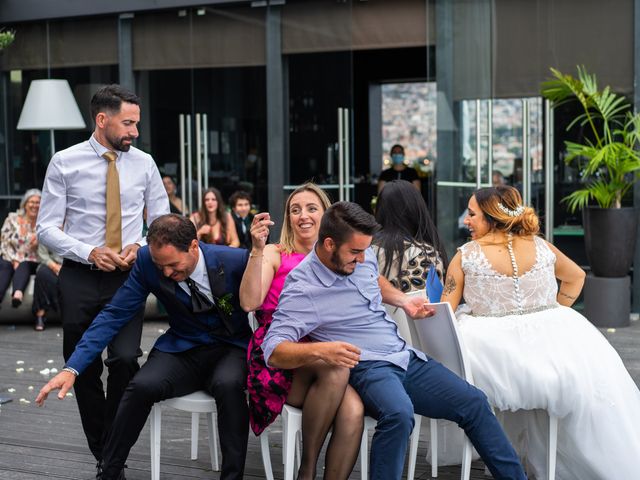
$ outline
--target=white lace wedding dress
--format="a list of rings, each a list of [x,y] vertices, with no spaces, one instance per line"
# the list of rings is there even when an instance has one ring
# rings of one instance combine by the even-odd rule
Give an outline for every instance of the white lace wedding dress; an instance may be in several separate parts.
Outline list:
[[[475,384],[486,393],[491,404],[500,410],[520,411],[505,418],[505,429],[525,462],[537,479],[545,479],[547,424],[546,410],[559,418],[556,479],[561,480],[630,480],[640,478],[640,393],[616,352],[602,335],[588,320],[572,309],[556,304],[557,284],[554,273],[555,255],[541,238],[535,238],[536,262],[530,270],[515,279],[494,270],[478,244],[472,241],[461,247],[465,304],[460,306],[456,314],[471,363]]]

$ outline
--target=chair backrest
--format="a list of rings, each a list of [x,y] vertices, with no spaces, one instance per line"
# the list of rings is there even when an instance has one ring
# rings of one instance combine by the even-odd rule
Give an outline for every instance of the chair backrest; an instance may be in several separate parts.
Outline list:
[[[421,350],[470,383],[474,382],[469,362],[466,357],[466,351],[462,340],[458,332],[455,322],[455,316],[448,302],[430,304],[436,311],[434,316],[416,320],[408,319],[402,309],[386,305],[387,311],[397,324],[401,336],[413,347]],[[423,291],[409,293],[408,295],[418,295],[427,297]]]
[[[421,346],[424,352],[470,383],[473,383],[473,378],[465,347],[456,325],[455,315],[449,303],[444,302],[431,305],[436,311],[434,316],[421,319],[413,320]]]

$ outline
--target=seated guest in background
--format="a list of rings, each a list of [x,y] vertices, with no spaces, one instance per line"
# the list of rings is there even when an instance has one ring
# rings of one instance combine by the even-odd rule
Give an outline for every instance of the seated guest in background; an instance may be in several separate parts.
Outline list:
[[[249,366],[248,385],[250,416],[250,424],[255,434],[260,435],[280,414],[285,403],[302,409],[302,429],[303,447],[298,480],[307,480],[316,478],[317,460],[328,433],[333,425],[333,430],[326,450],[324,479],[348,479],[357,458],[363,429],[364,408],[356,392],[348,385],[349,369],[344,366],[330,364],[319,360],[291,371],[266,366],[261,346],[278,304],[278,299],[289,272],[297,266],[313,248],[317,240],[322,215],[331,203],[324,191],[313,183],[306,183],[294,190],[286,200],[283,225],[279,244],[265,245],[271,223],[269,213],[265,212],[256,215],[251,228],[253,243],[250,260],[245,271],[240,290],[242,308],[255,311],[259,323],[249,344]]]
[[[162,179],[165,189],[169,198],[170,213],[183,214],[183,203],[181,198],[177,196],[177,187],[173,179],[169,176],[163,176]]]
[[[280,296],[271,326],[262,346],[267,366],[291,369],[303,367],[320,359],[326,363],[351,368],[350,383],[363,400],[366,413],[377,420],[376,432],[372,440],[370,461],[371,479],[392,480],[401,478],[408,441],[414,425],[414,413],[433,418],[443,418],[454,421],[463,429],[495,478],[517,480],[526,478],[517,456],[492,412],[484,394],[422,352],[409,347],[398,334],[396,325],[387,314],[382,302],[399,307],[411,318],[423,318],[433,313],[424,298],[405,295],[379,275],[375,255],[369,247],[378,225],[373,217],[355,203],[339,202],[330,206],[322,218],[316,246],[289,275]],[[304,336],[309,336],[310,342],[298,343]]]
[[[236,191],[230,196],[229,201],[231,209],[231,215],[234,221],[237,235],[240,243],[240,247],[250,250],[251,249],[252,241],[250,230],[251,225],[254,215],[250,212],[251,208],[251,196],[246,191]]]
[[[377,256],[380,274],[389,280],[393,286],[406,293],[417,290],[425,290],[428,273],[433,266],[439,282],[443,282],[447,261],[446,253],[423,197],[409,182],[402,180],[394,180],[386,184],[378,196],[375,215],[377,221],[383,228],[374,236],[373,249]]]
[[[4,261],[0,269],[0,300],[4,295],[10,282],[13,277],[13,290],[11,303],[14,308],[20,306],[31,275],[35,274],[38,264],[36,252],[37,250],[36,221],[40,205],[41,193],[39,189],[30,189],[23,195],[19,210],[8,215],[1,229],[0,253]]]
[[[539,236],[539,219],[531,207],[524,205],[520,194],[515,187],[501,185],[477,190],[468,202],[468,214],[465,220],[473,239],[459,248],[447,271],[443,298],[455,309],[476,385],[485,391],[491,403],[505,414],[506,429],[537,478],[546,478],[548,414],[558,417],[556,478],[564,480],[638,479],[638,459],[640,455],[640,392],[615,350],[593,324],[571,307],[579,295],[585,279],[584,271],[554,246]],[[459,305],[463,296],[465,304]]]
[[[123,468],[130,450],[137,440],[154,403],[170,398],[186,395],[198,390],[205,390],[216,399],[222,456],[221,480],[242,479],[246,456],[249,422],[245,389],[247,373],[247,344],[251,333],[246,314],[239,306],[239,286],[249,256],[246,250],[206,244],[197,241],[195,226],[186,218],[175,213],[159,217],[150,225],[147,235],[147,246],[140,248],[134,265],[128,278],[109,303],[97,316],[78,344],[63,370],[42,388],[35,401],[41,406],[52,390],[61,389],[57,398],[62,399],[75,382],[77,374],[82,373],[126,324],[134,318],[150,293],[154,294],[168,311],[170,329],[158,339],[147,360],[128,385],[120,402],[102,452],[102,469],[97,478],[104,480],[120,480],[124,478]]]
[[[37,254],[39,265],[36,271],[36,275],[34,287],[33,308],[33,312],[36,318],[34,329],[37,331],[44,331],[46,323],[46,313],[52,309],[58,312],[58,277],[63,261],[62,257],[51,251],[41,243],[37,250]]]
[[[378,180],[377,191],[380,192],[386,183],[395,180],[405,180],[409,182],[419,191],[421,190],[421,184],[417,172],[414,168],[408,167],[405,163],[405,154],[404,147],[398,144],[392,146],[390,152],[392,167],[382,171]]]
[[[240,244],[233,219],[230,213],[226,210],[220,191],[213,187],[204,191],[202,195],[202,202],[199,211],[193,213],[190,218],[196,227],[198,239],[206,243],[210,243],[220,245],[226,245],[239,248]]]

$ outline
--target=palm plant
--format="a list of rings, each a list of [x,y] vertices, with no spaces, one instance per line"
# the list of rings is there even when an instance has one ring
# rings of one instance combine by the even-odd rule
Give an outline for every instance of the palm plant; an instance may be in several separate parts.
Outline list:
[[[578,101],[582,107],[583,112],[571,122],[567,130],[578,124],[587,129],[588,134],[582,143],[566,141],[567,155],[565,159],[567,165],[577,161],[582,177],[585,181],[585,186],[564,198],[571,212],[586,207],[592,199],[602,208],[621,208],[622,199],[635,182],[640,179],[640,156],[637,150],[640,140],[640,114],[632,114],[630,105],[624,96],[613,93],[608,86],[599,91],[596,76],[588,73],[584,67],[577,67],[578,74],[577,78],[551,68],[553,78],[542,83],[542,95],[551,101],[554,107],[571,101]]]

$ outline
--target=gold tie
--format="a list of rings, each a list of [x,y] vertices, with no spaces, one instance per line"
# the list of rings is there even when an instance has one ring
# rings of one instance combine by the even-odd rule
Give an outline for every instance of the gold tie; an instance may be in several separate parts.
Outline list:
[[[117,253],[121,253],[122,247],[121,218],[120,188],[118,172],[116,168],[116,164],[117,154],[111,150],[101,155],[108,161],[106,191],[106,240],[105,245]]]

